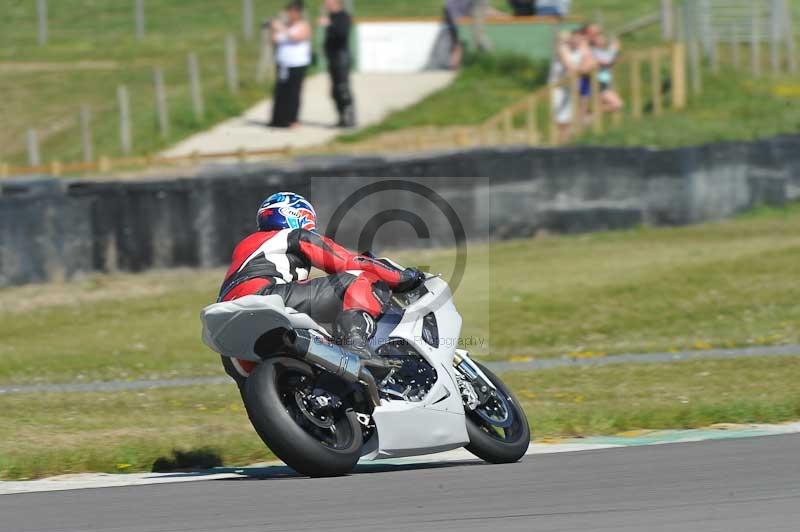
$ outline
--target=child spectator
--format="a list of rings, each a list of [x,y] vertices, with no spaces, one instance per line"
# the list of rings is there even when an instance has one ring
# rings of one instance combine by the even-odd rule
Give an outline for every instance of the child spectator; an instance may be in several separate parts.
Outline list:
[[[593,24],[588,27],[587,35],[593,56],[598,66],[598,71],[597,75],[600,93],[600,101],[603,112],[616,112],[623,108],[624,103],[619,95],[613,88],[613,75],[612,68],[619,56],[621,48],[618,39],[609,39],[597,24]]]

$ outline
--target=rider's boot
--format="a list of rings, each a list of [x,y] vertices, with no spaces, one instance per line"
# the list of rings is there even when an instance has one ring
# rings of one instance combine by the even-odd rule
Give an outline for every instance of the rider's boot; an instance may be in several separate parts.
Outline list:
[[[340,313],[334,325],[334,331],[336,338],[341,344],[343,348],[359,356],[367,368],[386,368],[385,361],[378,356],[369,344],[369,341],[375,333],[375,320],[366,312],[358,310],[348,310]]]

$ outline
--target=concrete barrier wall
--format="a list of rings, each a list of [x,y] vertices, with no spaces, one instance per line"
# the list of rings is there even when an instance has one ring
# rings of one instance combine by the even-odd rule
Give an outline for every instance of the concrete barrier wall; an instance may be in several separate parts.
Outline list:
[[[794,136],[749,143],[728,143],[670,150],[630,148],[574,147],[555,149],[516,147],[474,150],[403,157],[336,158],[301,161],[289,167],[258,165],[219,167],[190,178],[125,182],[35,180],[4,183],[0,188],[0,286],[69,278],[84,271],[130,271],[181,266],[218,266],[226,263],[236,242],[254,228],[254,213],[261,199],[275,191],[290,189],[312,197],[323,220],[341,203],[341,183],[367,183],[366,177],[397,177],[432,183],[457,210],[471,237],[512,238],[530,236],[542,230],[565,233],[624,228],[640,224],[679,225],[720,219],[759,204],[777,205],[800,197],[800,137]],[[405,232],[382,232],[379,246],[414,245]],[[466,181],[458,178],[486,176],[492,181],[488,188],[483,181]]]

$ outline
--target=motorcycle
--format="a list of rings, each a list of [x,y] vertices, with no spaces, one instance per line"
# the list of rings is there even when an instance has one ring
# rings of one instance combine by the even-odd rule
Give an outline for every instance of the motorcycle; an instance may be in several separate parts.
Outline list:
[[[337,343],[326,327],[286,306],[279,295],[253,295],[208,306],[201,313],[204,343],[219,354],[258,363],[241,390],[250,422],[266,445],[285,463],[302,474],[317,478],[349,474],[360,459],[372,460],[430,454],[462,447],[489,463],[515,463],[526,453],[530,440],[530,428],[521,406],[507,386],[493,373],[457,346],[463,320],[453,304],[451,291],[442,277],[428,274],[425,282],[412,291],[393,294],[386,311],[377,322],[371,345],[381,360],[379,365],[364,360]]]

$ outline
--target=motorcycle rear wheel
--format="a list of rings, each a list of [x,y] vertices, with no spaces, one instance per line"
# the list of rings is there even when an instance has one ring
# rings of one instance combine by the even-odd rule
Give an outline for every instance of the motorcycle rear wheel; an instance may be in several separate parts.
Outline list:
[[[328,477],[345,475],[352,471],[360,457],[363,442],[361,426],[352,409],[343,407],[334,420],[330,419],[331,428],[321,428],[310,421],[307,411],[303,412],[297,397],[297,391],[304,380],[314,379],[314,372],[308,364],[292,358],[274,358],[262,362],[246,380],[244,393],[245,405],[252,424],[264,443],[284,462],[299,473],[313,477]]]
[[[496,405],[480,405],[475,411],[466,411],[467,425],[467,430],[470,442],[465,448],[473,454],[487,462],[496,464],[516,462],[524,456],[530,443],[531,436],[527,418],[518,401],[502,380],[484,366],[475,362],[497,389],[497,398],[489,401],[497,401]],[[504,417],[495,415],[496,410],[508,415]],[[487,409],[487,412],[477,412],[482,408]],[[489,406],[496,407],[493,411],[488,410]]]

